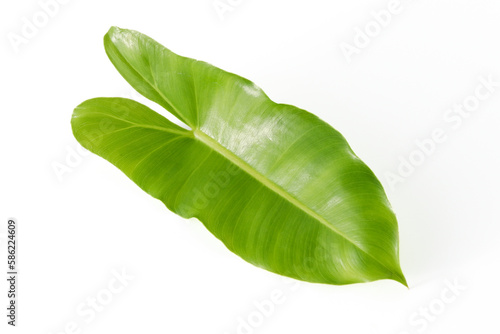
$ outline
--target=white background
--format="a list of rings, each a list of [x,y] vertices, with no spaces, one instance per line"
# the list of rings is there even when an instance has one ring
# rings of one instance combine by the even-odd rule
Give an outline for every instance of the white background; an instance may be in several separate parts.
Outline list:
[[[213,0],[151,1],[62,1],[48,18],[38,0],[3,1],[0,10],[1,34],[1,114],[0,124],[1,166],[1,268],[5,268],[5,223],[10,216],[19,221],[19,324],[14,330],[5,324],[6,282],[0,283],[1,333],[284,333],[492,333],[498,330],[499,298],[499,193],[500,85],[493,89],[466,118],[447,111],[457,104],[478,102],[474,95],[482,77],[500,81],[500,2],[493,0],[401,0],[398,12],[378,32],[373,13],[388,9],[390,1],[309,1],[221,0],[231,8],[219,16]],[[297,283],[252,266],[231,253],[197,221],[182,220],[137,187],[112,165],[95,155],[83,154],[71,132],[70,119],[73,108],[86,99],[99,96],[126,96],[141,101],[107,59],[101,40],[111,25],[142,31],[181,55],[204,60],[255,81],[274,101],[296,105],[320,116],[345,135],[356,153],[373,169],[382,182],[399,220],[401,263],[411,289],[392,281],[342,286]],[[387,175],[397,175],[401,159],[419,163],[392,187]],[[423,153],[415,141],[427,141],[438,128],[445,138]],[[99,313],[90,309],[87,302],[96,297],[106,304]],[[131,278],[123,287],[112,278],[123,269]],[[341,47],[360,45],[356,54],[346,58]],[[358,33],[368,27],[372,36],[363,42]],[[26,25],[35,22],[40,27],[26,35]],[[53,167],[63,165],[68,168],[59,178]],[[271,295],[282,296],[270,306]],[[450,283],[460,285],[456,291],[449,290]],[[109,292],[109,283],[121,292]],[[264,312],[255,303],[267,307]]]

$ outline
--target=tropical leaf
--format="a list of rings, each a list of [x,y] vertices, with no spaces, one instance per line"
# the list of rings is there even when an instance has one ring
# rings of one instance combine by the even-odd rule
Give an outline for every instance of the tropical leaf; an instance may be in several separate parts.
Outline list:
[[[172,211],[185,218],[196,217],[233,252],[252,264],[279,274],[310,282],[344,284],[385,279],[392,279],[407,285],[399,265],[397,221],[380,183],[370,169],[355,155],[342,135],[316,116],[296,107],[272,102],[261,89],[246,79],[203,62],[177,55],[143,34],[113,27],[104,37],[106,52],[118,71],[137,91],[165,108],[188,126],[189,130],[176,125],[144,105],[123,98],[98,98],[85,101],[74,110],[72,126],[75,137],[85,147],[114,164],[146,192],[160,200]]]

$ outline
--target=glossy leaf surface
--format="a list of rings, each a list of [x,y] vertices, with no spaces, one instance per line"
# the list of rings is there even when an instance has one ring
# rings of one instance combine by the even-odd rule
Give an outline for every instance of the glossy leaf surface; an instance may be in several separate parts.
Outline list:
[[[252,264],[276,273],[306,281],[333,284],[344,284],[385,279],[392,279],[407,285],[399,265],[397,221],[380,183],[370,169],[354,154],[343,136],[329,125],[312,114],[295,107],[271,101],[262,90],[250,81],[201,61],[179,56],[148,37],[135,31],[111,28],[104,40],[107,54],[119,72],[137,91],[165,108],[188,126],[190,130],[179,127],[151,109],[134,101],[120,98],[98,98],[85,101],[74,110],[72,121],[74,135],[83,146],[114,164],[146,192],[160,200],[172,211],[183,217],[196,217],[233,252]]]

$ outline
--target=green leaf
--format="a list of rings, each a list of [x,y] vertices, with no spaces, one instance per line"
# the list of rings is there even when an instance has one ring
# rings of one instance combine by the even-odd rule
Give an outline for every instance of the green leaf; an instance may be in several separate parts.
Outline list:
[[[99,98],[85,101],[74,110],[72,121],[74,135],[83,146],[114,164],[146,192],[160,200],[172,211],[183,217],[196,217],[233,252],[252,264],[279,274],[310,282],[344,284],[386,279],[392,279],[407,285],[399,265],[397,221],[380,183],[370,169],[355,155],[342,135],[316,116],[294,106],[274,103],[252,82],[203,62],[177,55],[143,34],[113,27],[104,37],[106,53],[119,72],[137,91],[165,108],[188,126],[190,131],[178,126],[147,107],[134,101],[120,98]]]

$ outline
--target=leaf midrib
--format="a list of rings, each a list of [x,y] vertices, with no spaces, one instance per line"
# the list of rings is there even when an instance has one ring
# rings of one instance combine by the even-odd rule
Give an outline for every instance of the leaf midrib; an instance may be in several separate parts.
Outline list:
[[[278,185],[257,170],[235,154],[226,148],[214,139],[198,129],[193,129],[194,137],[201,142],[220,154],[243,170],[262,184],[277,194],[308,215],[315,219],[338,235],[343,238],[368,256],[388,270],[395,276],[405,281],[397,272],[389,268],[368,252],[363,249],[345,234],[330,224],[326,219]]]
[[[328,221],[319,214],[310,208],[305,204],[293,196],[288,192],[265,176],[235,154],[226,148],[218,142],[200,130],[198,129],[193,129],[194,137],[229,160],[265,186],[310,216],[314,218],[334,232],[351,243],[365,253],[369,254],[365,251],[351,239],[343,233],[328,223]]]

